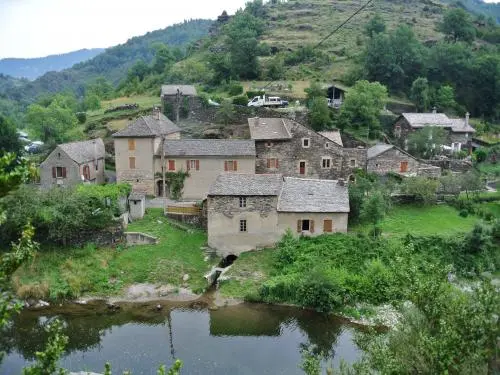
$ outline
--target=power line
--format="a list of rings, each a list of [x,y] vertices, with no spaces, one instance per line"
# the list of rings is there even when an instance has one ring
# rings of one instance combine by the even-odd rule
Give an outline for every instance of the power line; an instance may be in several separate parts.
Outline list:
[[[339,30],[344,26],[352,19],[370,5],[374,0],[368,0],[365,4],[358,9],[351,15],[339,25],[331,32],[325,37],[312,47],[312,50],[314,50],[320,46],[328,39]],[[269,85],[276,81],[277,80],[272,80],[265,85],[262,89],[266,89]],[[290,65],[283,73],[283,75],[291,69],[293,68]]]

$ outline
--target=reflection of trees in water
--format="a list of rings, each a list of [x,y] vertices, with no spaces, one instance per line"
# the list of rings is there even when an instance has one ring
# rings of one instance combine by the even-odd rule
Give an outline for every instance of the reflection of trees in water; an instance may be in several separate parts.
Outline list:
[[[48,339],[48,335],[44,328],[48,320],[58,317],[64,322],[64,333],[69,339],[66,350],[67,354],[77,351],[87,351],[99,345],[103,335],[115,326],[120,326],[130,323],[139,323],[149,325],[166,325],[170,316],[170,309],[166,308],[162,311],[158,311],[150,304],[128,306],[116,311],[110,311],[105,304],[94,304],[96,305],[78,306],[73,305],[41,311],[24,311],[15,318],[10,326],[0,333],[0,351],[8,352],[16,350],[27,359],[34,359],[36,351],[42,350]],[[334,355],[333,348],[342,330],[342,325],[339,321],[328,315],[305,310],[279,306],[259,305],[239,305],[208,312],[210,316],[210,334],[216,336],[280,336],[283,326],[298,327],[308,337],[309,343],[313,345],[318,352]],[[174,350],[171,342],[171,352]]]
[[[58,317],[64,324],[63,332],[68,338],[68,343],[66,349],[66,355],[75,351],[86,351],[99,345],[102,336],[114,326],[121,326],[131,322],[152,325],[164,324],[165,320],[164,314],[145,314],[132,311],[125,311],[113,312],[104,309],[93,313],[88,311],[85,315],[79,314],[60,314],[44,312],[25,311],[15,317],[12,324],[0,333],[0,350],[9,353],[13,350],[17,350],[25,359],[34,359],[36,351],[43,350],[48,340],[48,335],[44,328],[49,320]]]

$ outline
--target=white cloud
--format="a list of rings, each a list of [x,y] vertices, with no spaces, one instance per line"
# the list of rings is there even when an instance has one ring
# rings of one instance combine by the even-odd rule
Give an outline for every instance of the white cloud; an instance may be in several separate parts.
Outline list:
[[[183,0],[179,1],[165,0],[143,0],[137,1],[119,0],[0,0],[0,58],[9,57],[36,57],[67,52],[83,48],[107,47],[122,43],[133,36],[141,35],[149,31],[157,30],[186,19],[197,18],[214,19],[225,10],[232,13],[245,4],[246,0]]]

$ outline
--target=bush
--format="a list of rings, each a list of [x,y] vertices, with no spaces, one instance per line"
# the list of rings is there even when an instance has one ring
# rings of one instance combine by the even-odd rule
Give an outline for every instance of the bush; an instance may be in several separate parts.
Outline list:
[[[234,105],[247,106],[248,102],[248,100],[246,96],[242,95],[240,96],[238,96],[232,99],[232,102]]]
[[[465,218],[468,217],[469,213],[468,210],[464,209],[463,209],[461,210],[460,210],[459,214],[460,216]]]
[[[76,115],[77,119],[80,124],[84,124],[86,122],[87,118],[87,116],[85,112],[78,112],[74,115]]]
[[[258,91],[252,90],[250,90],[246,92],[248,99],[252,99],[256,96],[260,96],[265,95],[265,91],[262,90]]]
[[[244,90],[242,85],[236,82],[232,82],[228,84],[227,91],[230,96],[234,96],[243,94],[243,90]]]

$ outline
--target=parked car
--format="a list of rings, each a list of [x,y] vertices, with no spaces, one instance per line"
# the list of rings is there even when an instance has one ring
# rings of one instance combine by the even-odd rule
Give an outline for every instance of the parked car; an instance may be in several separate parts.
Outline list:
[[[258,96],[254,97],[251,101],[248,102],[247,106],[250,107],[285,107],[289,105],[288,101],[284,100],[279,97],[268,97],[265,95],[261,95],[263,96]]]

